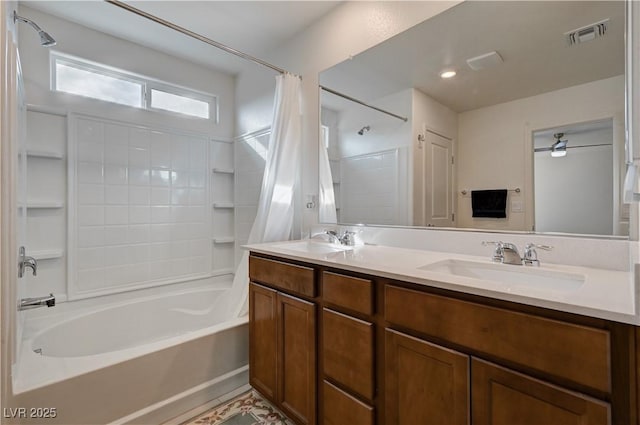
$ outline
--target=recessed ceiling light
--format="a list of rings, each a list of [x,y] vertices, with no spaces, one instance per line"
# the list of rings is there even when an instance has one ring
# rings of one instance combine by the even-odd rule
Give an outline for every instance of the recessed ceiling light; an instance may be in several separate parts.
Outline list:
[[[440,77],[444,79],[448,79],[453,77],[456,75],[456,71],[452,70],[446,70],[442,72],[441,71]]]

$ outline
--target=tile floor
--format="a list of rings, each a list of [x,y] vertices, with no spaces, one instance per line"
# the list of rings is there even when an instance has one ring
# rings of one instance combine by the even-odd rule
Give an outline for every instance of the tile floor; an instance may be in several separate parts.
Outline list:
[[[293,425],[293,422],[263,398],[255,390],[249,390],[230,400],[210,409],[205,412],[182,423],[182,425]]]

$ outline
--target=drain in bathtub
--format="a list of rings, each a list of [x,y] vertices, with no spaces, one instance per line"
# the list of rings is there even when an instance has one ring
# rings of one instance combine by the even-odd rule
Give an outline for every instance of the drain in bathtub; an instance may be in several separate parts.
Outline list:
[[[42,355],[43,354],[42,352],[42,348],[38,348],[33,350],[34,353]]]

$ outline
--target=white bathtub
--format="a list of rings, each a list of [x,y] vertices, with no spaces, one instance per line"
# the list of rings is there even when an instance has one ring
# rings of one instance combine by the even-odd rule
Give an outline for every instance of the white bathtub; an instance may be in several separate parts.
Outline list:
[[[126,300],[127,295],[61,304],[59,310],[53,314],[39,310],[39,317],[28,318],[19,361],[14,374],[15,405],[19,407],[56,408],[56,418],[45,420],[41,423],[86,424],[101,424],[113,422],[154,423],[193,408],[248,383],[248,334],[247,317],[234,318],[224,317],[227,290],[209,286],[183,286],[176,290],[137,294],[136,300]]]

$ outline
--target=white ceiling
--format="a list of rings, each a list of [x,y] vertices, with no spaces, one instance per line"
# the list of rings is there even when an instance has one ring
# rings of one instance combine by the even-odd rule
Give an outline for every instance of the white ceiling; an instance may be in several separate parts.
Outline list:
[[[127,1],[128,4],[235,49],[261,59],[267,54],[315,22],[341,3],[340,1]],[[176,32],[111,4],[101,1],[50,1],[20,1],[24,5],[105,33],[137,43],[215,69],[234,74],[238,73],[247,66],[254,66],[239,58]]]
[[[622,74],[624,69],[624,1],[467,1],[448,10],[322,73],[320,77],[321,84],[367,102],[413,87],[421,91],[458,112],[462,112]],[[564,33],[601,20],[610,17],[608,33],[603,37],[583,44],[568,46]],[[474,71],[466,64],[466,60],[496,50],[504,60],[502,64],[490,69]],[[323,95],[323,103],[334,109],[344,107],[332,95]],[[450,80],[442,80],[439,75],[444,68],[454,68],[459,74]]]

